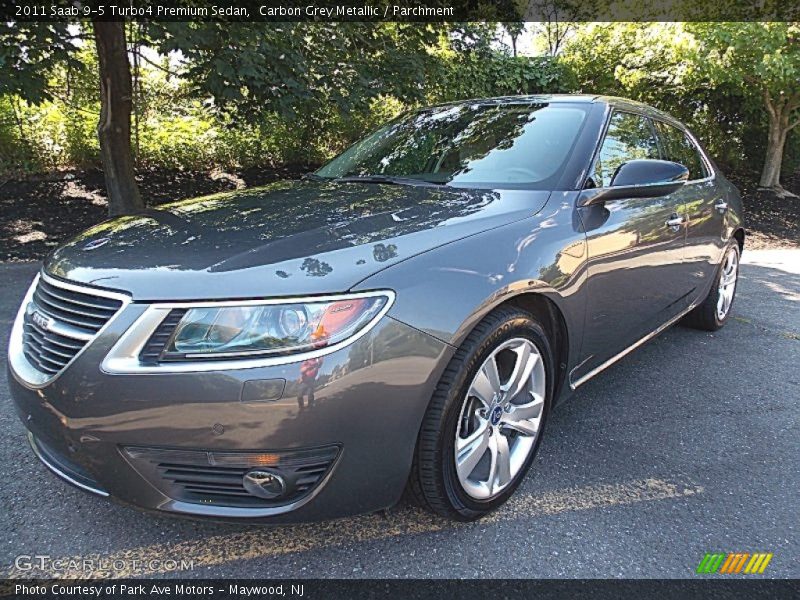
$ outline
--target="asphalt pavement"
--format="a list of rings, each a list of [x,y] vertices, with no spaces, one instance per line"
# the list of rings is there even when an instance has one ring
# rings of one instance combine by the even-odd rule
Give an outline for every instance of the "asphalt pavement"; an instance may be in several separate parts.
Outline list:
[[[510,503],[489,518],[472,524],[452,524],[405,505],[388,512],[326,523],[284,527],[264,527],[188,521],[142,513],[86,494],[58,480],[34,459],[7,394],[5,367],[0,375],[0,424],[5,432],[0,450],[0,565],[8,577],[53,576],[277,577],[614,578],[696,577],[695,569],[706,552],[769,552],[774,554],[763,576],[800,578],[800,286],[800,250],[745,252],[733,317],[722,331],[707,334],[677,325],[584,385],[570,401],[553,413],[536,464]],[[17,306],[38,264],[0,264],[0,334],[4,364],[7,338]],[[70,560],[55,564],[44,558],[31,570],[26,555]]]

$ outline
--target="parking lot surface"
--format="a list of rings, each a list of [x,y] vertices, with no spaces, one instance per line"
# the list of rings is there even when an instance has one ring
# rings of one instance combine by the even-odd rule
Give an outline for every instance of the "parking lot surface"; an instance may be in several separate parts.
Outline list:
[[[5,433],[0,450],[0,565],[10,577],[52,576],[309,577],[523,578],[528,577],[695,577],[695,569],[706,552],[770,552],[774,554],[764,576],[800,578],[800,366],[800,250],[745,251],[733,317],[724,329],[714,334],[675,326],[581,387],[572,399],[553,413],[535,466],[511,502],[489,518],[472,524],[452,524],[404,504],[384,513],[318,524],[283,527],[264,527],[185,521],[138,512],[76,490],[47,472],[33,457],[8,396],[4,367],[0,376],[0,422]],[[38,267],[37,263],[0,265],[0,329],[3,363],[8,335],[18,303]],[[28,569],[18,556],[43,555],[91,566],[91,570]],[[176,570],[173,561],[183,562],[187,570]]]

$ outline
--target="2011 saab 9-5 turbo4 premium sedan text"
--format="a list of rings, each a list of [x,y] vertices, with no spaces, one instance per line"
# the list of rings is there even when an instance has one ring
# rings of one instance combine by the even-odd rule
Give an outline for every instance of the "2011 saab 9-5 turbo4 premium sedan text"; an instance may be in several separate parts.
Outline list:
[[[464,101],[411,112],[383,126],[305,179],[173,203],[99,224],[51,253],[24,299],[9,342],[10,386],[36,456],[57,475],[88,491],[143,508],[191,516],[283,522],[329,518],[386,508],[397,502],[405,490],[426,507],[454,519],[472,520],[505,503],[531,466],[554,403],[680,318],[711,331],[729,319],[744,239],[740,197],[681,123],[647,106],[615,98],[582,96],[530,96]]]

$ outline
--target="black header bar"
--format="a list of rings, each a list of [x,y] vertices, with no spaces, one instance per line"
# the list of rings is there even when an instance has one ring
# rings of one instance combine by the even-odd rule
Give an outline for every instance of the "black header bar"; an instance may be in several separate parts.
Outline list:
[[[400,21],[423,22],[461,21],[671,21],[800,21],[800,0],[636,0],[597,0],[586,2],[577,0],[346,0],[52,0],[6,0],[0,3],[0,17],[7,21],[52,22],[88,20],[191,21],[246,21],[253,22],[320,21]]]

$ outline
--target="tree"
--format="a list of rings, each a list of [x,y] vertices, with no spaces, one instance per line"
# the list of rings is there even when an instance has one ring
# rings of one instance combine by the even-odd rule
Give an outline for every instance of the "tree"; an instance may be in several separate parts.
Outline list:
[[[117,215],[133,212],[144,207],[134,176],[130,145],[131,91],[131,75],[123,23],[95,22],[94,37],[99,64],[101,112],[97,128],[108,194],[109,215]],[[0,93],[15,94],[34,105],[53,98],[55,91],[49,88],[49,78],[55,67],[66,66],[79,70],[84,66],[76,57],[81,48],[81,43],[90,39],[85,30],[70,27],[65,23],[30,23],[4,22],[0,25],[0,64],[5,75],[0,80]]]
[[[292,22],[266,25],[262,23],[165,23],[150,23],[149,33],[156,48],[163,54],[179,51],[183,59],[182,74],[193,83],[199,97],[213,97],[217,107],[251,119],[267,110],[292,119],[302,114],[301,126],[331,106],[344,113],[362,108],[379,95],[390,94],[412,102],[423,98],[427,80],[435,75],[434,62],[427,49],[438,41],[443,29],[436,24],[344,22]]]
[[[753,164],[763,159],[765,146],[760,141],[765,127],[764,111],[760,98],[751,94],[745,85],[719,81],[712,84],[704,70],[701,58],[697,51],[697,40],[685,23],[643,22],[612,23],[587,23],[578,26],[559,57],[560,61],[577,80],[577,89],[585,92],[621,96],[641,101],[661,109],[687,124],[695,133],[712,156],[727,170],[749,175]]]
[[[78,49],[82,35],[70,31],[67,23],[25,23],[4,21],[0,20],[0,71],[3,75],[0,79],[0,94],[15,94],[32,103],[39,103],[52,98],[48,85],[48,77],[56,66],[65,64],[77,69],[83,65],[73,56]]]
[[[513,21],[511,22],[503,22],[502,27],[509,36],[511,40],[512,50],[512,56],[517,58],[517,42],[520,36],[525,31],[525,22]]]
[[[780,181],[782,163],[788,134],[800,123],[800,24],[793,22],[738,22],[734,23],[696,23],[686,27],[695,35],[698,43],[696,62],[701,73],[712,85],[733,84],[758,99],[767,117],[767,144],[759,185],[785,194]]]
[[[542,39],[545,52],[552,57],[558,56],[567,41],[576,30],[578,26],[578,21],[586,21],[601,13],[601,6],[605,4],[607,0],[530,0],[528,7],[529,14],[534,15],[538,21],[533,24],[533,30]]]
[[[132,81],[125,32],[125,24],[120,22],[95,21],[94,30],[99,64],[101,109],[97,130],[109,203],[109,214],[113,216],[133,213],[142,210],[144,206],[135,178],[131,147]]]

